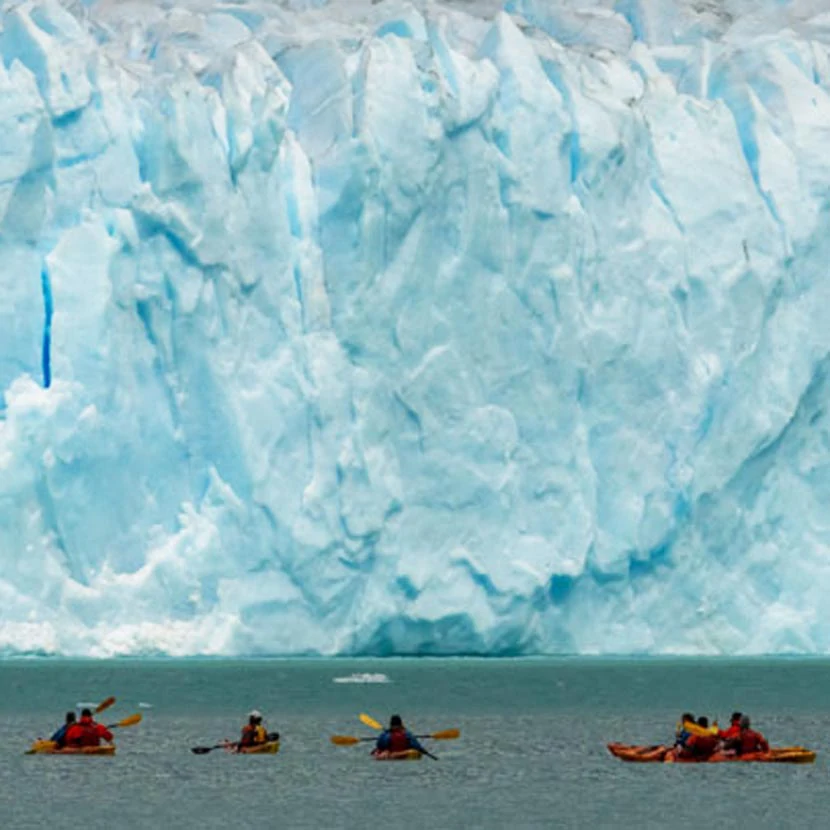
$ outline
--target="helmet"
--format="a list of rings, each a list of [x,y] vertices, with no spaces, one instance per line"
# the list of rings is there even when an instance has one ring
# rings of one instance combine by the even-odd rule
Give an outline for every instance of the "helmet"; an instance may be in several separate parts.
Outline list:
[[[249,718],[258,719],[262,719],[262,714],[257,710],[252,710],[249,714]]]

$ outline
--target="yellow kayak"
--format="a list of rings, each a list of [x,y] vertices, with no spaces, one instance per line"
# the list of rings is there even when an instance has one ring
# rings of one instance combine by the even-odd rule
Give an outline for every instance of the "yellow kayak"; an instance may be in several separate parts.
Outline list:
[[[397,752],[383,751],[376,751],[372,753],[375,760],[380,761],[403,761],[420,760],[422,757],[422,752],[413,749]]]
[[[72,747],[58,748],[56,743],[48,740],[38,740],[33,743],[26,754],[70,755],[114,756],[116,749],[115,745],[110,744],[106,744],[98,746],[82,747]]]
[[[280,742],[278,741],[271,741],[261,744],[237,749],[238,754],[275,754],[279,752],[280,746]]]

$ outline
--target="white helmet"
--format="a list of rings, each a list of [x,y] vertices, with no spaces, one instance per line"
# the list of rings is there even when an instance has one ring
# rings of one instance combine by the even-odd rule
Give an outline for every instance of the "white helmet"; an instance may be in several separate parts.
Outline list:
[[[259,719],[263,719],[261,714],[258,710],[254,710],[249,713],[249,718]]]

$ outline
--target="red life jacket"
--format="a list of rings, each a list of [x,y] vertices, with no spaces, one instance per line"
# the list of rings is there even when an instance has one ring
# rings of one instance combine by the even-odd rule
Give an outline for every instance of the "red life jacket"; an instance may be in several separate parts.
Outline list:
[[[769,747],[767,742],[762,735],[750,729],[746,729],[741,732],[740,737],[740,754],[746,754],[769,751]]]
[[[395,728],[389,731],[389,745],[388,750],[393,753],[398,752],[403,752],[410,749],[410,742],[406,730],[402,728]]]
[[[253,725],[249,724],[243,727],[240,742],[239,741],[240,746],[247,747],[255,744],[256,733],[257,727]]]
[[[66,739],[67,746],[82,747],[95,747],[100,745],[101,737],[101,731],[98,725],[90,718],[82,717],[79,721],[71,726],[67,732]]]
[[[725,730],[720,732],[720,738],[724,740],[731,740],[740,737],[740,725],[737,723],[733,723]]]
[[[693,735],[687,742],[687,749],[696,757],[707,757],[713,753],[718,743],[718,738],[714,735]]]

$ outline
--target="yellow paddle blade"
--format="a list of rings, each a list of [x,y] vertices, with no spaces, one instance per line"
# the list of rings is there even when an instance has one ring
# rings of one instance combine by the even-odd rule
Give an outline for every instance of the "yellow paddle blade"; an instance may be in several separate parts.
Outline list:
[[[120,721],[116,725],[117,727],[122,728],[129,727],[137,724],[141,722],[144,716],[140,713],[136,713]]]
[[[430,735],[431,738],[437,740],[447,740],[456,739],[460,737],[460,730],[456,729],[450,729],[442,731]]]
[[[103,701],[94,709],[94,713],[99,713],[109,708],[116,702],[116,698],[113,696],[107,698]]]
[[[347,746],[354,745],[360,743],[360,739],[353,736],[335,735],[330,738],[332,743],[336,745]]]
[[[379,722],[372,718],[368,714],[363,713],[359,714],[359,718],[363,723],[371,728],[378,730],[383,730],[383,726]]]

